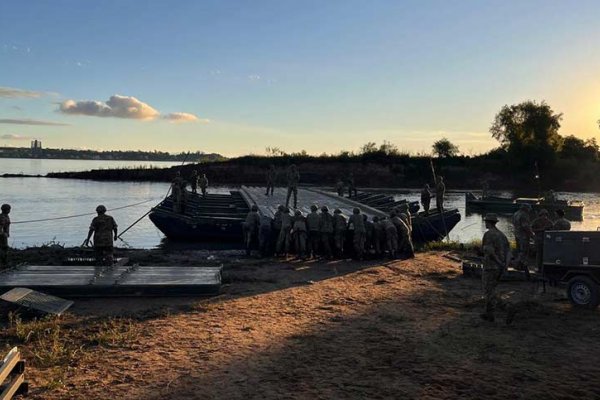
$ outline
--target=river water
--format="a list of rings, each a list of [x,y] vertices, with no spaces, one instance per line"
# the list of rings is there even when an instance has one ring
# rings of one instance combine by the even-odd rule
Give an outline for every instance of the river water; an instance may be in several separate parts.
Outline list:
[[[17,248],[40,245],[54,241],[67,246],[79,246],[86,237],[89,224],[95,213],[95,206],[103,203],[109,210],[129,206],[119,210],[109,211],[123,230],[144,214],[164,197],[169,187],[168,183],[142,182],[110,182],[41,178],[0,178],[0,203],[10,203],[13,207],[11,214],[12,221],[10,245]],[[122,161],[0,159],[0,175],[5,173],[42,174],[60,171],[80,171],[89,169],[146,166],[150,165],[166,167],[179,163]],[[485,230],[481,214],[465,214],[464,192],[448,192],[446,199],[447,208],[459,208],[462,219],[450,234],[450,239],[465,242],[480,238]],[[124,242],[118,242],[117,246],[129,246],[137,248],[151,248],[159,246],[165,237],[146,217],[123,236]],[[565,193],[557,192],[559,198],[583,200],[586,204],[583,221],[572,222],[573,230],[595,230],[600,224],[600,200],[596,193]],[[512,228],[509,217],[502,216],[498,227],[512,237]],[[396,195],[399,199],[419,200],[419,190],[410,190],[408,194]],[[90,214],[81,217],[35,222],[26,221],[70,216],[80,214]],[[218,187],[210,190],[224,193],[232,188]],[[492,192],[492,194],[510,197],[508,192]]]

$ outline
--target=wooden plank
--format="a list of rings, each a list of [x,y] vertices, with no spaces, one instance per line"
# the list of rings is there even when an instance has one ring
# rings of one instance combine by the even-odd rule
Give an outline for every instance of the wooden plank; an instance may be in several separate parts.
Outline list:
[[[20,388],[24,383],[24,376],[25,375],[21,374],[17,376],[16,376],[4,390],[0,395],[0,400],[8,400],[12,399],[14,395],[18,392]]]
[[[20,354],[17,347],[13,347],[2,361],[2,365],[0,367],[0,384],[2,384],[5,380],[12,372],[15,367],[20,360]]]

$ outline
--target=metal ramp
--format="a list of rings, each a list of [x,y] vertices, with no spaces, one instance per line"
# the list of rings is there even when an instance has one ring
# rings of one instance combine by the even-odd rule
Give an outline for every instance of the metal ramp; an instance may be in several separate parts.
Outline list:
[[[20,287],[12,289],[0,296],[0,299],[19,306],[50,314],[60,315],[73,305],[73,301],[67,300],[29,289]]]
[[[38,266],[32,265],[19,267],[0,274],[0,291],[23,287],[57,296],[68,297],[150,296],[211,296],[219,293],[221,284],[221,267],[173,266],[130,266],[98,267],[86,265],[56,266]]]

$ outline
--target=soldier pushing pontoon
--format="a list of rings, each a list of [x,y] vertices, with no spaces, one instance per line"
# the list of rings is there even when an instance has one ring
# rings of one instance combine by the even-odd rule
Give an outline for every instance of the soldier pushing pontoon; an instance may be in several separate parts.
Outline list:
[[[106,266],[112,266],[114,262],[114,249],[113,242],[117,240],[117,230],[118,226],[112,216],[106,214],[107,209],[104,205],[100,205],[95,209],[98,215],[92,220],[87,237],[84,242],[84,245],[88,246],[93,234],[93,243],[95,252],[96,264]]]

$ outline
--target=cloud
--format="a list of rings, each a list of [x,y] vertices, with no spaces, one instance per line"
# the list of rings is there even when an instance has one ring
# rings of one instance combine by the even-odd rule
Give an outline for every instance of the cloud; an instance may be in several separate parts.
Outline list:
[[[70,124],[62,123],[58,122],[38,120],[26,119],[0,119],[0,124],[7,124],[30,125],[35,125],[58,126],[70,126]]]
[[[0,97],[9,98],[37,98],[41,97],[44,93],[42,92],[32,91],[13,88],[5,87],[0,87]]]
[[[155,119],[159,116],[159,112],[148,104],[142,102],[135,97],[116,95],[112,95],[107,102],[95,101],[81,101],[67,100],[61,103],[59,107],[59,111],[65,114],[94,116],[101,117],[110,117],[143,120],[150,120]]]
[[[5,140],[21,140],[26,141],[24,140],[29,140],[33,139],[32,137],[19,135],[17,134],[5,134],[1,136],[0,135],[0,139]]]
[[[178,112],[170,113],[162,117],[163,119],[168,120],[173,123],[194,122],[198,122],[207,123],[211,121],[207,119],[200,119],[195,115],[190,113]]]

